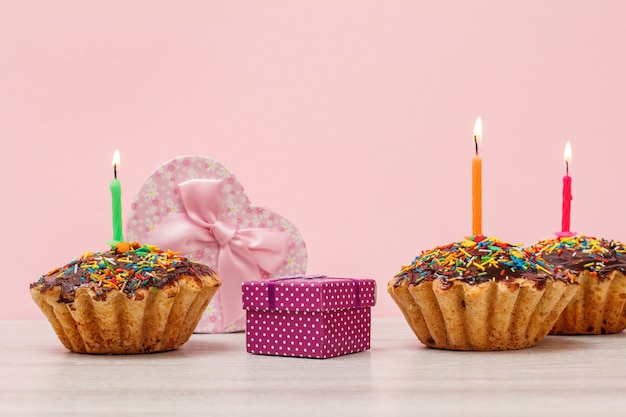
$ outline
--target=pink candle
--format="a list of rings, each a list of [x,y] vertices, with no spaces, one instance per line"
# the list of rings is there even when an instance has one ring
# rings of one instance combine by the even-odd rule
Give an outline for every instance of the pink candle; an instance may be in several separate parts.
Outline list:
[[[569,230],[570,228],[571,200],[572,200],[571,185],[572,178],[569,175],[569,162],[571,162],[572,154],[570,142],[567,142],[565,149],[564,156],[566,167],[566,174],[563,178],[563,190],[562,213],[562,230],[556,234],[559,236],[572,236],[576,234]]]
[[[571,178],[568,174],[563,177],[563,193],[562,216],[562,233],[570,232],[570,224],[571,202],[572,198],[571,191]]]

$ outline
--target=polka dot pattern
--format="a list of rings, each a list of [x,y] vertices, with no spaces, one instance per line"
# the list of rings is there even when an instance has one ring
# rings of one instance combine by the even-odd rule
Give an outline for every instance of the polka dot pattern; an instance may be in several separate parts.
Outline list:
[[[362,351],[370,348],[371,316],[371,308],[375,303],[375,280],[330,278],[329,277],[310,279],[294,279],[266,281],[248,281],[243,283],[243,304],[247,312],[246,334],[247,352],[257,354],[314,358],[328,358]]]
[[[373,279],[356,279],[324,277],[314,279],[300,278],[281,280],[247,281],[242,284],[243,296],[243,308],[249,310],[263,310],[268,309],[286,311],[324,311],[371,306],[375,304],[376,285]],[[270,292],[274,294],[270,298]]]
[[[257,354],[314,358],[328,358],[370,349],[371,315],[370,307],[363,308],[320,312],[296,312],[292,313],[263,311],[248,311],[246,336],[247,352]]]

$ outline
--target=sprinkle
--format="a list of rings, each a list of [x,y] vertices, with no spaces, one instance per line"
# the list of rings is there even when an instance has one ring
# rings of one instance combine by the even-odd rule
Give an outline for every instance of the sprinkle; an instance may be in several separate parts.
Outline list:
[[[575,270],[580,270],[585,269],[591,271],[599,271],[603,270],[605,272],[616,269],[623,270],[625,266],[622,261],[617,259],[625,253],[626,249],[622,243],[614,240],[600,239],[591,236],[577,235],[578,236],[567,237],[549,238],[540,241],[528,249],[533,253],[548,257],[548,260],[564,268]]]
[[[105,266],[111,270],[111,271],[115,273],[115,271],[112,264],[111,263],[108,259],[103,257],[102,259],[104,264],[103,266]]]
[[[414,283],[425,279],[430,280],[436,278],[451,280],[455,277],[473,283],[479,283],[494,279],[498,280],[504,277],[519,277],[525,274],[546,274],[553,277],[551,269],[541,256],[528,251],[520,245],[512,245],[494,238],[483,236],[474,236],[463,240],[422,252],[411,265],[405,266],[396,276],[402,279],[412,279]]]
[[[63,300],[67,302],[73,299],[74,291],[81,286],[89,286],[100,289],[96,293],[101,295],[105,292],[117,289],[133,297],[136,289],[142,287],[150,288],[155,291],[172,280],[177,269],[195,275],[207,273],[207,267],[197,262],[193,262],[193,268],[190,260],[171,250],[163,251],[155,246],[141,246],[135,243],[130,243],[128,250],[123,253],[118,253],[113,250],[102,252],[86,252],[79,258],[74,260],[63,267],[55,269],[38,280],[51,287],[65,282],[71,285],[64,285],[63,294],[68,295]],[[53,277],[53,280],[45,280],[46,276]]]
[[[537,269],[538,269],[548,274],[552,274],[551,273],[549,270],[538,264],[537,265]]]

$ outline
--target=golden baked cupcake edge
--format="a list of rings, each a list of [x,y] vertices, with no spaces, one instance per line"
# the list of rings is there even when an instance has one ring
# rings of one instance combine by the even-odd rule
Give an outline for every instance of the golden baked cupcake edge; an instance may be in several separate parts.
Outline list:
[[[109,354],[126,354],[158,352],[177,349],[189,339],[203,312],[221,284],[220,280],[210,267],[192,261],[175,252],[137,243],[120,242],[112,250],[101,252],[88,252],[64,266],[56,269],[41,277],[30,286],[31,296],[49,321],[62,344],[70,351],[82,353]]]
[[[576,291],[572,274],[554,271],[545,261],[518,245],[512,245],[495,238],[484,236],[472,236],[463,240],[422,252],[411,265],[406,266],[389,282],[388,291],[396,303],[419,340],[428,347],[455,350],[502,350],[519,349],[533,346],[543,339]]]
[[[528,248],[539,255],[556,268],[566,270],[577,277],[579,289],[562,313],[549,334],[560,335],[590,335],[618,333],[626,329],[626,246],[619,241],[583,235],[577,235],[569,237],[559,237],[543,239]]]

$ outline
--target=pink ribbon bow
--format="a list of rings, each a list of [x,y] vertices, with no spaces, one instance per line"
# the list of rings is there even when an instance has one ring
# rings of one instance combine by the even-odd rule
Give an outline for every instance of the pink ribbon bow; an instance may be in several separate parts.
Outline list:
[[[194,179],[178,184],[185,212],[168,214],[163,220],[150,234],[150,243],[162,248],[188,253],[204,248],[209,244],[218,243],[218,258],[217,272],[223,283],[221,288],[224,325],[232,323],[242,314],[241,303],[241,282],[245,280],[260,280],[259,268],[271,274],[283,264],[288,248],[288,236],[281,231],[259,228],[233,229],[220,220],[222,205],[221,180],[203,179]]]

